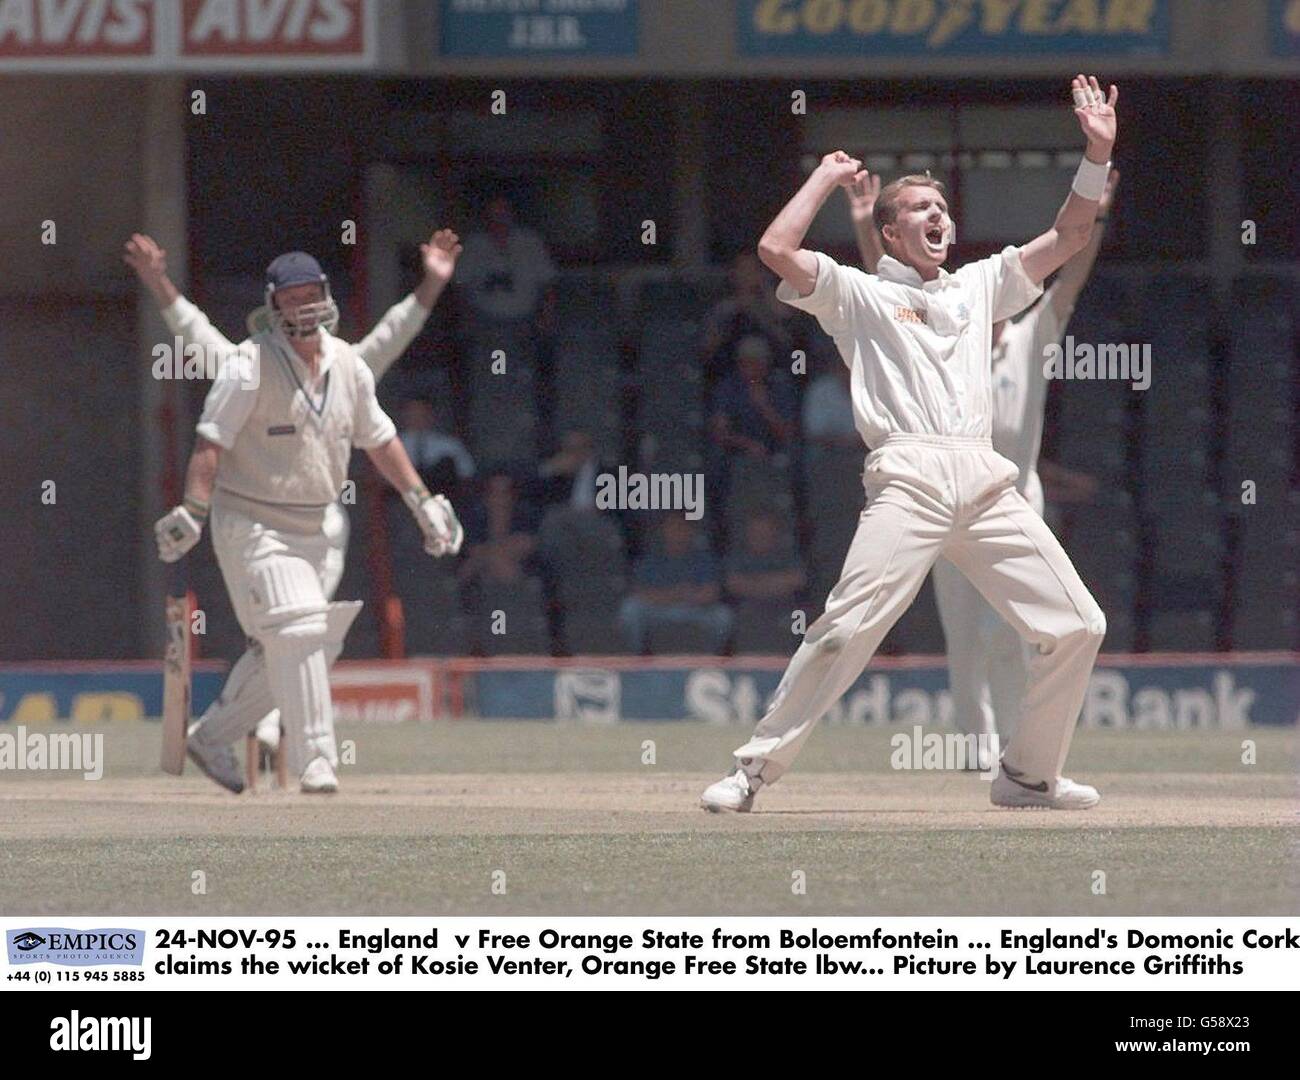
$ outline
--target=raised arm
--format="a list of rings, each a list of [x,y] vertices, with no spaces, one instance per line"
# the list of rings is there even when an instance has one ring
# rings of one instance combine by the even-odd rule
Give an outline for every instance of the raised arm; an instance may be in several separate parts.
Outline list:
[[[449,229],[439,229],[421,248],[424,276],[412,294],[388,309],[373,329],[354,347],[378,380],[403,353],[423,327],[426,320],[453,275],[462,247],[456,233]]]
[[[196,344],[210,352],[218,359],[235,350],[236,346],[213,326],[205,314],[183,296],[167,274],[166,253],[150,236],[136,233],[125,244],[123,259],[135,272],[141,283],[153,296],[170,331],[181,338],[185,345]]]
[[[1112,169],[1108,178],[1105,191],[1099,203],[1094,227],[1088,242],[1082,250],[1066,262],[1048,291],[1045,302],[1050,303],[1059,317],[1064,318],[1068,316],[1091,275],[1104,235],[1104,223],[1108,217],[1119,178],[1119,170]]]
[[[1119,91],[1111,84],[1108,97],[1103,94],[1096,78],[1077,75],[1072,82],[1074,110],[1086,140],[1085,154],[1074,179],[1070,193],[1050,229],[1021,248],[1022,265],[1028,277],[1038,284],[1087,246],[1092,234],[1100,200],[1103,196],[1117,130],[1115,106]]]
[[[763,263],[785,281],[802,297],[811,294],[816,284],[817,274],[817,261],[813,252],[802,247],[803,241],[813,220],[835,187],[847,187],[867,177],[860,162],[842,151],[834,151],[824,157],[808,179],[767,228],[758,245],[758,256]]]
[[[874,274],[881,258],[885,254],[881,237],[874,223],[874,209],[881,187],[880,176],[864,173],[864,179],[844,189],[848,198],[855,235],[863,268],[867,273]]]

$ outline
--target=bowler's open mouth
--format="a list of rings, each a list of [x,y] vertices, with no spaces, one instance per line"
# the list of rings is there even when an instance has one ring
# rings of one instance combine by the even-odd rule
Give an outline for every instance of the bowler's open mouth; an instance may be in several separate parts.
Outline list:
[[[928,228],[925,234],[927,241],[933,246],[937,247],[943,244],[945,235],[945,231],[941,226],[936,224]]]

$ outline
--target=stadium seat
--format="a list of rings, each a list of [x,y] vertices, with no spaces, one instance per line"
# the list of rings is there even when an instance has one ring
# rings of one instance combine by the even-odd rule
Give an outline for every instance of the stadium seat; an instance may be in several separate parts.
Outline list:
[[[644,324],[639,341],[637,363],[637,430],[647,451],[646,464],[661,471],[697,470],[703,465],[705,446],[705,408],[698,354],[699,327],[695,324],[657,316]]]
[[[538,579],[526,577],[509,583],[485,581],[472,591],[469,616],[472,639],[478,651],[486,655],[550,655],[551,646],[541,583]],[[498,626],[503,627],[503,632],[497,632]]]
[[[1147,638],[1149,648],[1154,651],[1204,652],[1214,650],[1216,641],[1214,612],[1205,610],[1187,611],[1157,612],[1151,615],[1148,623]]]
[[[1197,518],[1193,513],[1185,521],[1162,517],[1151,523],[1151,566],[1156,573],[1182,578],[1201,577],[1214,577],[1220,573],[1223,556],[1223,536],[1217,515]]]
[[[790,605],[751,600],[742,600],[735,604],[736,624],[734,635],[734,651],[738,654],[753,654],[791,656],[803,638],[792,631],[792,611]]]
[[[565,648],[571,653],[620,654],[625,651],[617,625],[617,611],[626,587],[626,563],[622,533],[611,519],[597,512],[575,510],[568,507],[557,507],[547,512],[538,531],[538,554],[551,585],[553,597],[560,610],[560,629]]]
[[[810,578],[810,593],[816,613],[820,613],[825,597],[838,578],[865,503],[862,475],[865,450],[833,448],[819,451],[806,459],[806,512],[810,520],[811,534],[808,563]]]
[[[1157,362],[1168,373],[1180,372],[1187,364],[1201,361],[1209,353],[1213,305],[1209,300],[1214,294],[1211,281],[1206,277],[1175,272],[1156,274],[1137,294],[1138,306],[1136,327],[1141,331],[1140,340],[1150,342]]]
[[[1257,650],[1300,650],[1300,629],[1296,613],[1300,598],[1293,586],[1284,597],[1279,595],[1277,604],[1264,605],[1254,604],[1235,607],[1231,627],[1231,643],[1234,650],[1244,651]]]
[[[928,575],[916,599],[885,637],[879,651],[884,655],[936,655],[944,653],[944,638],[931,580]]]
[[[600,656],[627,655],[628,651],[617,623],[616,612],[571,608],[565,610],[562,617],[562,639],[566,651],[573,656],[591,655]]]
[[[711,633],[706,628],[690,625],[667,625],[659,623],[651,623],[647,635],[648,650],[651,655],[717,655]]]
[[[487,376],[476,379],[472,385],[467,430],[469,448],[480,469],[494,465],[535,458],[537,451],[537,421],[535,405],[535,383],[530,373],[516,373],[512,375]]]
[[[787,529],[787,538],[792,544],[794,539],[794,498],[790,464],[787,458],[756,458],[741,454],[730,456],[728,464],[729,473],[726,511],[729,535],[733,546],[742,542],[745,521],[756,513],[766,511],[778,515]]]
[[[405,626],[405,648],[408,655],[460,656],[468,654],[471,644],[465,616],[462,610],[460,592],[453,573],[434,572],[427,574],[403,574],[401,581],[407,584],[418,580],[419,588],[413,589],[398,587],[397,592],[402,601]]]
[[[1234,516],[1237,541],[1233,583],[1232,646],[1238,649],[1297,648],[1296,618],[1300,608],[1300,492],[1292,492],[1281,500],[1239,507]]]

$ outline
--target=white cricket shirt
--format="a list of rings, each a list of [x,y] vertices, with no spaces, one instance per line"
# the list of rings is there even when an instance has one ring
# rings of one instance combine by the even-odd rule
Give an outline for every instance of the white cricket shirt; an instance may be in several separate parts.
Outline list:
[[[226,358],[207,396],[197,429],[198,434],[223,448],[218,463],[214,499],[266,523],[286,528],[285,513],[297,513],[304,524],[312,522],[342,491],[353,446],[368,450],[395,438],[395,425],[376,402],[374,374],[351,346],[321,330],[323,355],[315,383],[285,338],[278,331],[255,335],[249,342],[260,347],[260,371],[256,385],[242,376],[238,355]]]
[[[990,438],[992,433],[991,370],[991,325],[1024,310],[1043,290],[1025,275],[1018,247],[1008,246],[1000,254],[965,265],[951,274],[941,270],[937,280],[923,283],[918,272],[889,256],[882,257],[875,275],[840,265],[823,253],[816,253],[818,272],[813,292],[803,298],[785,281],[778,286],[777,298],[814,315],[833,340],[850,371],[855,428],[872,450],[894,433]]]

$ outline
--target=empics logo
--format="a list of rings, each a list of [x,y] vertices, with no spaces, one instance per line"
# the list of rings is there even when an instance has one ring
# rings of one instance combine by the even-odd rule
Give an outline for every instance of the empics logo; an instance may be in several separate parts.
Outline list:
[[[130,1052],[134,1060],[148,1060],[151,1055],[151,1017],[83,1017],[76,1009],[68,1016],[56,1016],[51,1019],[50,1049],[56,1051],[89,1052],[93,1051]]]
[[[77,929],[61,927],[37,927],[6,931],[8,960],[11,965],[23,964],[50,963],[68,966],[139,965],[143,964],[144,934],[141,930],[114,928]]]

